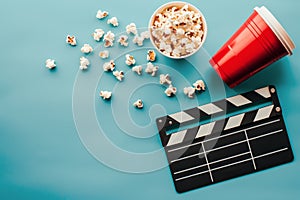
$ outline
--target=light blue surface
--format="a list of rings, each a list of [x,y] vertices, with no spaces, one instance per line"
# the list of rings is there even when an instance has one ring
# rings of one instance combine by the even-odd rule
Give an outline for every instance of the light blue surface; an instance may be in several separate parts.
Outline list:
[[[179,94],[177,98],[168,99],[163,94],[163,88],[155,83],[157,79],[147,76],[137,77],[129,74],[122,85],[117,83],[112,77],[101,76],[101,66],[96,62],[102,62],[95,53],[89,57],[92,61],[91,69],[84,73],[78,71],[79,59],[82,54],[79,48],[86,42],[95,47],[100,46],[92,39],[91,34],[95,28],[111,29],[117,34],[123,32],[126,25],[134,21],[138,27],[147,27],[148,20],[155,9],[167,1],[158,0],[96,1],[62,0],[64,1],[13,0],[0,2],[0,30],[1,58],[0,89],[0,199],[150,199],[284,199],[298,199],[300,194],[299,154],[300,150],[299,122],[300,116],[300,87],[299,70],[300,57],[299,48],[295,49],[293,57],[286,57],[234,89],[225,88],[228,96],[271,84],[277,87],[289,135],[296,159],[291,163],[250,175],[238,178],[182,194],[176,194],[168,167],[157,170],[153,168],[166,164],[161,149],[161,145],[152,120],[157,116],[191,106],[197,103],[205,103],[211,100],[224,98],[223,86],[219,84],[217,76],[207,63],[207,57],[204,50],[210,55],[214,54],[251,13],[254,7],[264,5],[278,18],[298,46],[300,41],[299,23],[300,13],[300,1],[293,0],[251,1],[227,0],[215,0],[187,1],[198,7],[206,17],[209,32],[203,50],[197,54],[201,59],[195,61],[191,57],[194,66],[202,68],[194,73],[195,68],[184,62],[180,63],[172,62],[160,56],[157,62],[166,65],[161,67],[161,72],[174,74],[174,80],[182,88],[188,82],[193,82],[197,74],[208,82],[208,91],[195,100],[190,101]],[[143,153],[158,151],[158,156],[152,156],[152,160],[140,160],[128,162],[127,157],[120,157],[103,143],[105,138],[113,142],[117,147],[128,152]],[[93,132],[88,124],[97,121],[106,134],[102,141],[91,140],[95,146],[86,148],[81,140],[83,134],[89,134]],[[117,28],[112,28],[94,17],[98,9],[108,10],[111,15],[119,18],[121,25]],[[115,92],[111,102],[104,102],[95,96],[103,86],[114,87]],[[82,91],[81,100],[93,98],[85,104],[73,99],[73,85],[87,79],[79,88],[75,87],[74,92]],[[144,110],[131,109],[132,101],[142,96],[146,102]],[[78,46],[74,48],[65,44],[66,34],[75,34],[78,38]],[[48,57],[57,60],[57,70],[49,71],[43,65]],[[95,159],[95,153],[90,153],[93,148],[106,159],[111,158],[112,166],[108,167],[106,162],[102,163]],[[72,107],[81,111],[95,106],[94,111],[86,116],[73,112]],[[133,52],[141,64],[146,63],[142,52],[146,49]],[[140,172],[150,166],[149,173],[127,173],[122,171],[131,171]],[[122,124],[122,117],[130,117],[131,124]],[[130,95],[126,89],[127,85],[137,89]],[[80,116],[82,120],[75,127],[74,116]],[[150,85],[142,85],[149,80]],[[178,65],[185,64],[186,69]],[[99,73],[99,77],[90,75]],[[119,50],[113,50],[117,55]]]

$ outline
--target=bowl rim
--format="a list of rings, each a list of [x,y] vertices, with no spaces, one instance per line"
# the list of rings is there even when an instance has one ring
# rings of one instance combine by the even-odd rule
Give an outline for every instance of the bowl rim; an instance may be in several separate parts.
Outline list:
[[[204,43],[206,39],[207,35],[207,23],[205,18],[203,14],[197,7],[190,3],[182,1],[172,1],[162,5],[156,9],[150,18],[148,25],[148,29],[150,36],[150,40],[152,44],[156,49],[158,52],[165,56],[169,58],[176,59],[183,59],[191,56],[200,50]],[[188,5],[191,10],[195,11],[200,14],[202,19],[202,23],[204,26],[204,31],[203,29],[204,34],[201,43],[197,49],[196,49],[191,53],[184,56],[178,57],[170,56],[162,53],[159,49],[154,42],[152,38],[152,26],[155,16],[159,13],[166,8],[177,5],[178,7],[178,3],[182,8],[184,5]]]

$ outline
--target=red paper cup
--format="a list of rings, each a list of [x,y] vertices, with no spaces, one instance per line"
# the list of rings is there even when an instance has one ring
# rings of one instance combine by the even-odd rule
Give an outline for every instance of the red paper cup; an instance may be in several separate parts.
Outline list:
[[[267,8],[263,6],[259,8],[257,6],[252,15],[248,19],[240,28],[223,46],[211,59],[210,63],[219,75],[228,86],[232,88],[281,58],[287,55],[292,55],[292,51],[295,47],[293,42],[285,30]]]

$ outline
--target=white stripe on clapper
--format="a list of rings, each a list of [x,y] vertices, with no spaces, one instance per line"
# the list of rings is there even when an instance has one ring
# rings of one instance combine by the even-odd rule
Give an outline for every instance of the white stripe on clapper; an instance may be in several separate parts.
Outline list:
[[[259,109],[255,117],[254,122],[264,119],[269,118],[272,112],[274,105],[272,105]]]
[[[200,126],[197,134],[195,138],[203,137],[211,134],[213,129],[216,122],[211,122],[213,123],[210,123]]]
[[[225,130],[226,130],[240,126],[244,117],[245,113],[235,116],[229,118],[227,123],[224,129]]]
[[[253,102],[243,96],[242,95],[239,95],[225,99],[234,105],[238,107],[252,103]]]
[[[248,134],[246,130],[244,131],[247,143],[250,153],[252,160],[253,165],[255,170],[256,170],[256,166],[255,161],[253,155],[252,149],[250,144],[249,139],[247,134]]]
[[[168,116],[174,119],[180,123],[186,122],[194,119],[193,117],[184,112],[180,112],[176,113]]]
[[[215,114],[223,111],[222,109],[211,103],[201,106],[198,107],[198,108],[209,115]]]
[[[176,133],[174,133],[171,135],[167,145],[168,146],[180,143],[183,141],[185,136],[187,132],[187,130],[184,130]]]
[[[266,88],[263,88],[255,90],[255,92],[259,94],[265,98],[267,98],[271,97],[271,94],[269,90],[269,87],[264,87]]]
[[[204,155],[207,165],[210,176],[212,182],[214,182],[214,179],[213,178],[211,169],[209,163],[207,156],[207,155],[203,142],[202,143],[203,151]]]

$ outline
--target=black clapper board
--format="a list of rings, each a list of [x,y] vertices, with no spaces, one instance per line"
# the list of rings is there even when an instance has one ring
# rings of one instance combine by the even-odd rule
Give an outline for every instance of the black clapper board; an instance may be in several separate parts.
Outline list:
[[[166,153],[176,191],[180,193],[251,173],[293,161],[293,154],[288,137],[282,114],[282,110],[274,86],[269,86],[263,88],[190,109],[162,117],[157,119],[157,124],[162,144]],[[254,106],[256,109],[249,111]]]

